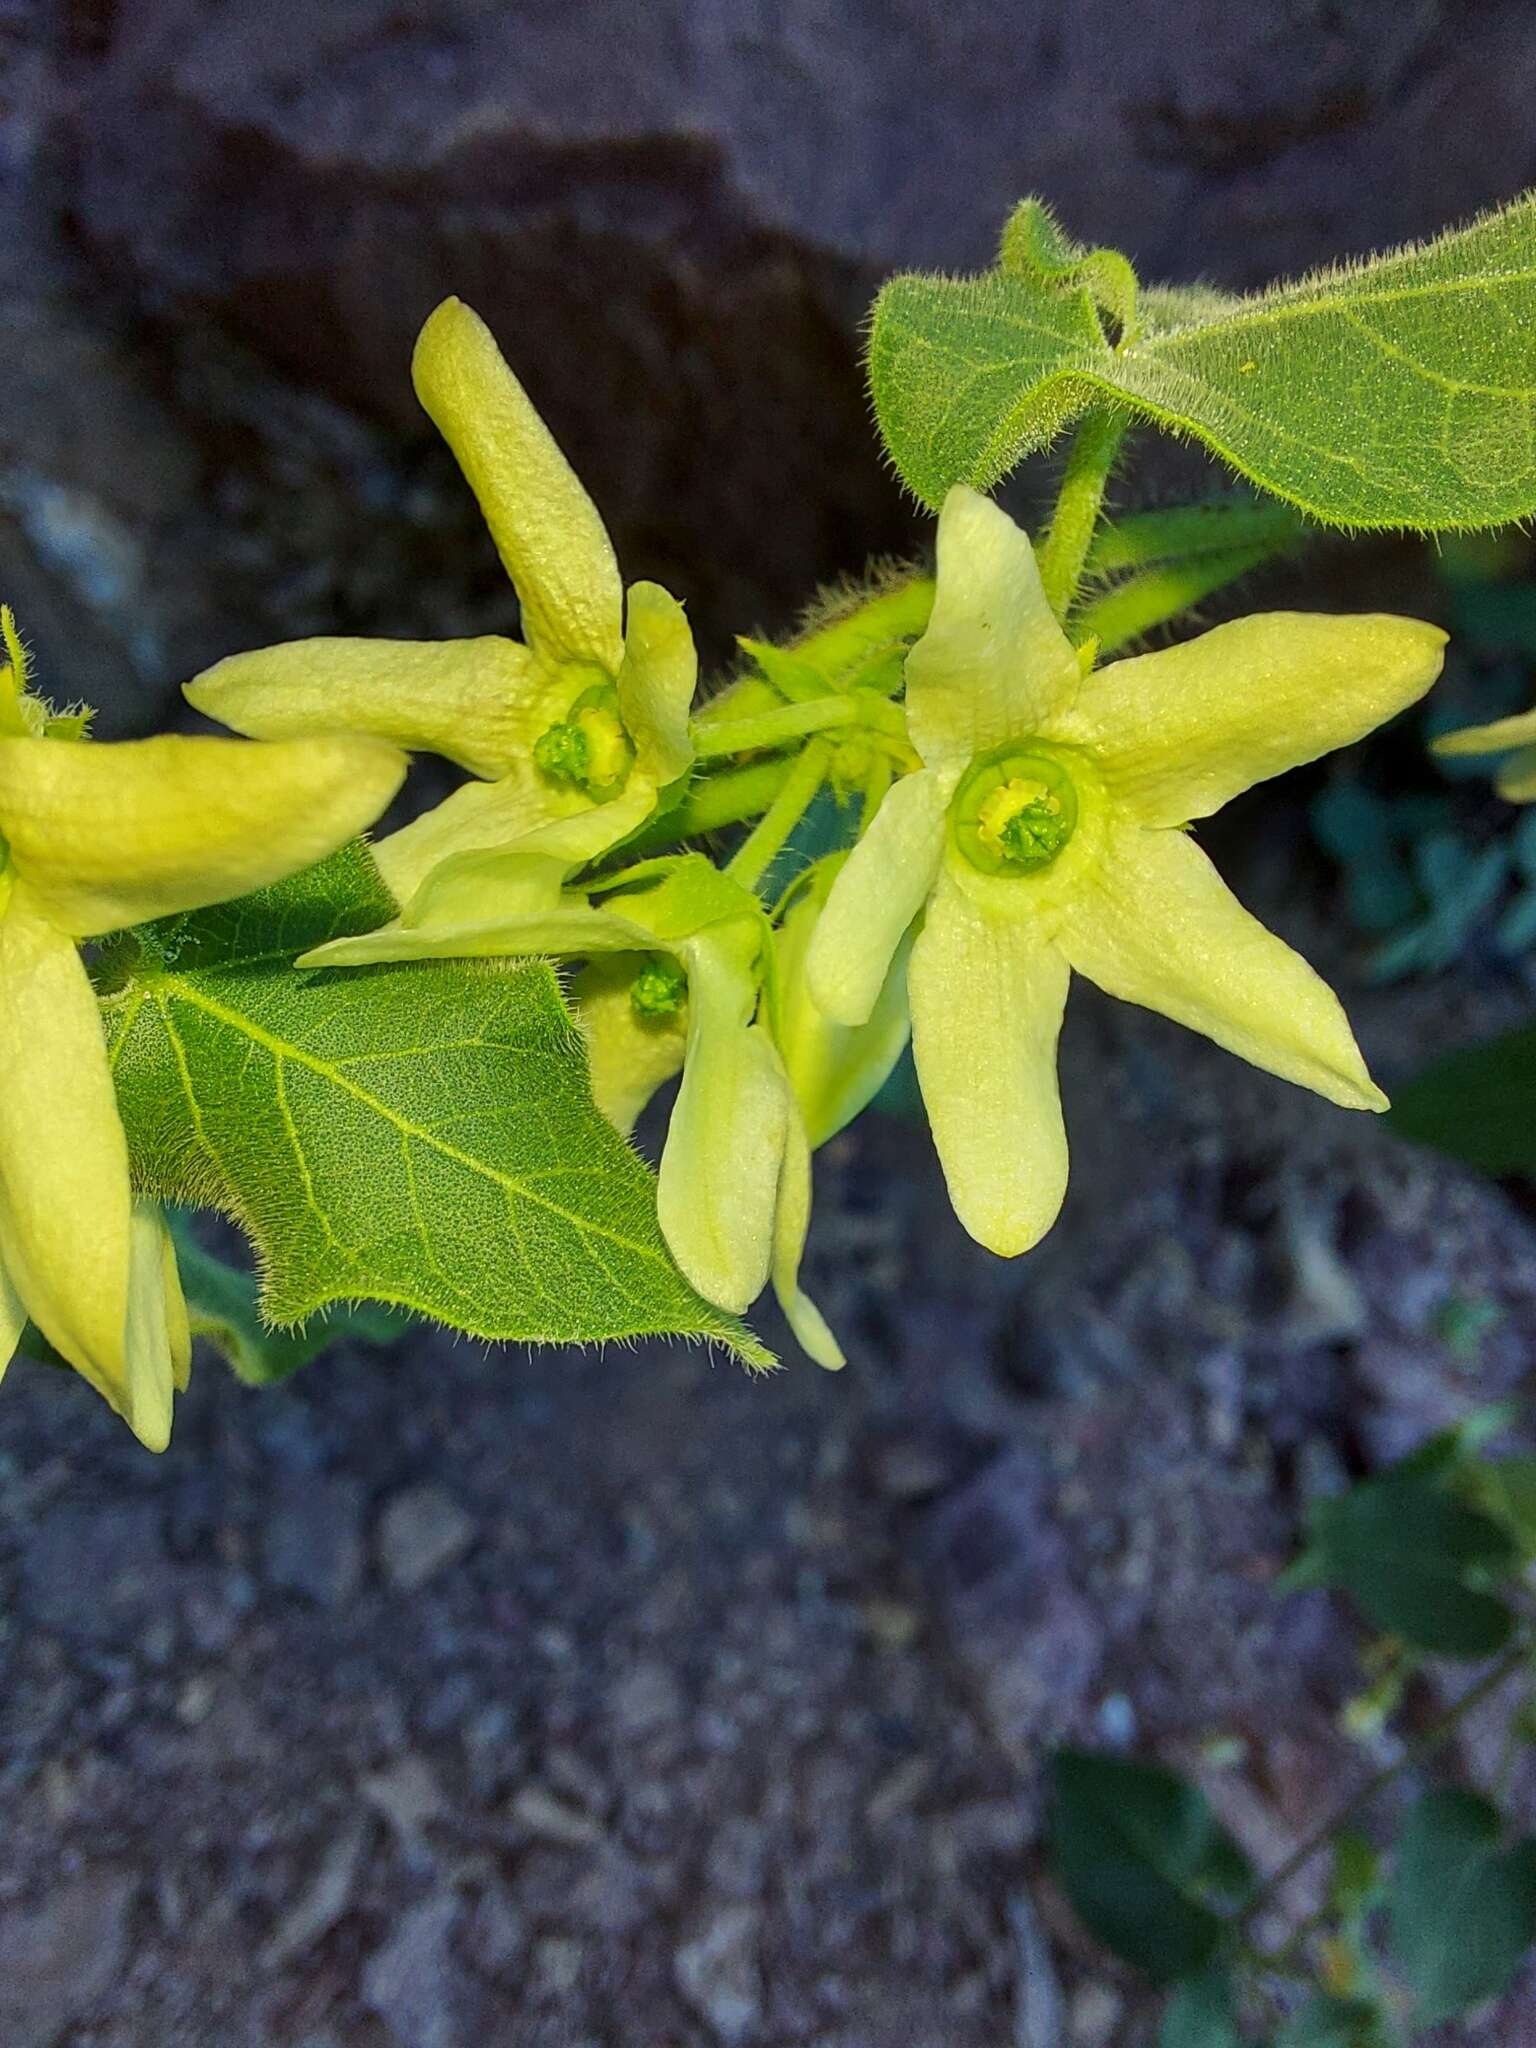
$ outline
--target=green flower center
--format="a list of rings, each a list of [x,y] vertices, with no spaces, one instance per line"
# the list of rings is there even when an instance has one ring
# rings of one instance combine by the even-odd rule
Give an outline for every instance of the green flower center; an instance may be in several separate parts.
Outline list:
[[[668,956],[655,956],[642,966],[631,985],[631,1002],[636,1013],[643,1019],[657,1019],[675,1016],[683,1007],[687,994],[687,975],[680,963]]]
[[[533,756],[537,768],[548,778],[578,788],[600,802],[610,799],[623,789],[635,760],[635,749],[619,714],[617,692],[610,683],[590,687],[575,700],[566,718],[550,726],[534,743]]]
[[[985,874],[1016,876],[1039,872],[1055,861],[1072,837],[1078,820],[1078,797],[1063,761],[1028,741],[1013,741],[977,758],[960,783],[951,804],[951,832],[956,847],[970,864]]]

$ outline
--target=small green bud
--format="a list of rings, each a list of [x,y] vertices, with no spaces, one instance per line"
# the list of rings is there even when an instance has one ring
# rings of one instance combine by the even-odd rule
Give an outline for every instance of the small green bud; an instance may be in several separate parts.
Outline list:
[[[1017,876],[1041,871],[1055,861],[1073,835],[1078,819],[1077,793],[1063,761],[1028,741],[1010,742],[977,759],[960,784],[951,805],[951,830],[956,846],[971,865],[988,874]]]
[[[687,994],[687,975],[681,964],[671,957],[658,955],[647,961],[637,974],[631,986],[631,1001],[634,1009],[641,1018],[664,1018],[675,1016],[683,1007]]]
[[[585,734],[578,725],[562,721],[548,728],[535,742],[533,752],[535,764],[542,773],[554,780],[580,784],[585,780],[588,763],[588,746]]]

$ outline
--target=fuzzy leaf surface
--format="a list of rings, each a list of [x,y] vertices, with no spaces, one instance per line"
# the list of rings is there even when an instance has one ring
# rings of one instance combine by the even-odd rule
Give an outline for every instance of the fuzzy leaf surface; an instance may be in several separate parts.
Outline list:
[[[985,489],[1089,405],[1113,402],[1174,433],[1192,435],[1254,484],[1330,525],[1428,530],[1482,527],[1532,515],[1536,502],[1536,195],[1433,241],[1236,300],[1188,295],[1120,350],[1106,342],[1087,289],[1016,271],[957,280],[909,275],[890,280],[875,303],[868,366],[877,415],[898,470],[917,496],[934,508],[956,481]]]
[[[568,1343],[664,1333],[709,1337],[756,1364],[767,1357],[742,1326],[701,1300],[678,1273],[658,1230],[652,1175],[592,1105],[583,1047],[548,966],[447,962],[294,973],[293,956],[328,939],[374,928],[396,911],[366,851],[356,844],[281,887],[206,911],[142,927],[118,943],[102,964],[104,1015],[136,1180],[162,1200],[231,1214],[253,1239],[263,1276],[262,1313],[271,1324],[293,1325],[336,1303],[366,1300],[407,1309],[486,1339]]]

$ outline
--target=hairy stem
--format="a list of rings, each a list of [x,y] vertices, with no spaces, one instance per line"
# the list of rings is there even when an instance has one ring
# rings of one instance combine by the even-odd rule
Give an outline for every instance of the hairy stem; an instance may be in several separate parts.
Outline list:
[[[755,888],[784,845],[821,787],[833,752],[833,742],[818,738],[804,748],[767,811],[729,862],[725,872],[746,887]]]
[[[1075,601],[1101,512],[1110,472],[1130,420],[1124,412],[1108,407],[1095,409],[1085,415],[1073,441],[1052,519],[1038,555],[1045,592],[1058,618],[1064,618]]]
[[[849,695],[823,697],[783,705],[755,716],[694,727],[695,756],[702,760],[782,746],[815,731],[866,722],[864,706]]]

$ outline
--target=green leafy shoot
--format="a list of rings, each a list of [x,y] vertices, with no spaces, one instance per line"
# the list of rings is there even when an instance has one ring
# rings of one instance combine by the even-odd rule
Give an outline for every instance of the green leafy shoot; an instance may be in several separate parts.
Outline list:
[[[371,929],[395,911],[365,850],[356,844],[288,883],[237,903],[143,927],[112,947],[100,965],[109,1045],[136,1180],[162,1202],[215,1208],[239,1221],[257,1249],[263,1320],[287,1328],[338,1304],[368,1301],[405,1309],[483,1338],[566,1343],[673,1333],[715,1340],[755,1367],[772,1361],[742,1325],[703,1302],[679,1275],[658,1230],[652,1175],[592,1104],[584,1050],[549,967],[452,962],[295,974],[293,957],[331,937]]]
[[[1011,236],[1007,266],[973,279],[897,276],[877,297],[867,360],[876,413],[896,470],[921,501],[935,508],[957,481],[986,489],[1090,406],[1114,406],[1177,435],[1193,437],[1250,482],[1328,526],[1464,530],[1529,517],[1536,508],[1536,198],[1529,197],[1436,240],[1234,300],[1207,293],[1144,295],[1145,331],[1125,329],[1117,346],[1106,339],[1097,311],[1106,291],[1099,251],[1053,262],[1027,253],[1050,242],[1040,208]]]

